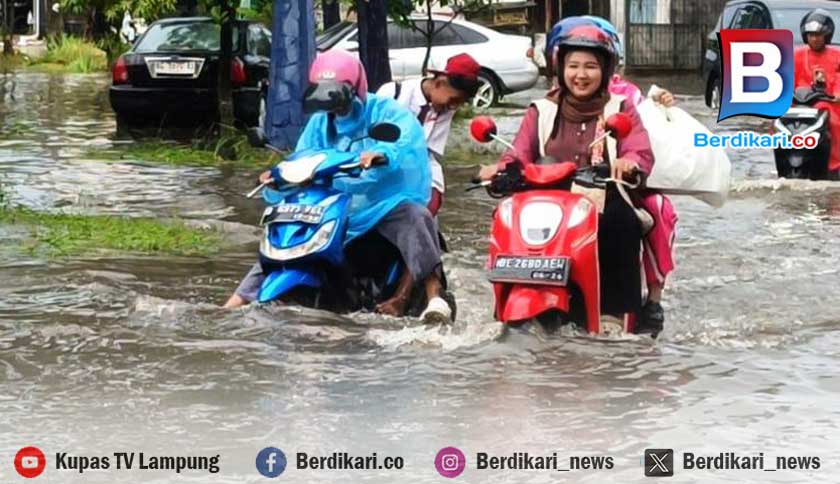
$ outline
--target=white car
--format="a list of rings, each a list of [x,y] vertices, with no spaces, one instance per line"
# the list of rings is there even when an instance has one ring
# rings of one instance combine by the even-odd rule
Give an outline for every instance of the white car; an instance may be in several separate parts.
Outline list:
[[[477,107],[482,108],[495,104],[505,94],[526,90],[535,85],[539,75],[538,68],[532,59],[533,55],[532,42],[529,37],[503,34],[474,23],[459,19],[452,20],[447,17],[433,16],[437,32],[434,39],[428,68],[442,70],[450,57],[462,53],[470,54],[482,67],[480,78],[482,84],[472,103]],[[422,65],[426,52],[425,39],[422,33],[401,26],[389,19],[388,26],[388,37],[391,73],[394,80],[401,80],[421,76]],[[337,48],[352,52],[358,52],[358,30],[355,23],[344,21],[325,30],[316,40],[317,50],[322,51]],[[426,17],[412,18],[421,28],[425,29]]]

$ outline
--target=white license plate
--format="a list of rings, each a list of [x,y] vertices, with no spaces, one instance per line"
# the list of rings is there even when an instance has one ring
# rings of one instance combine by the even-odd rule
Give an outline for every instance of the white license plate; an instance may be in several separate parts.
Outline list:
[[[193,75],[195,72],[195,62],[188,61],[186,62],[180,61],[182,62],[158,62],[156,68],[157,74],[180,75]]]
[[[520,282],[536,284],[535,283],[565,286],[568,282],[570,266],[570,260],[565,257],[530,257],[498,256],[490,272],[489,279],[494,282]]]
[[[311,224],[318,224],[322,220],[326,207],[318,205],[284,204],[279,204],[265,209],[261,222],[261,226],[270,223],[277,223],[300,222]]]

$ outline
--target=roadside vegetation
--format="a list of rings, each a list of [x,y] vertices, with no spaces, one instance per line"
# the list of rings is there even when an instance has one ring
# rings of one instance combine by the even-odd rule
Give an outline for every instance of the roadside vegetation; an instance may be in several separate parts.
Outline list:
[[[30,61],[29,69],[54,73],[63,73],[86,74],[108,71],[108,58],[106,52],[98,47],[95,43],[76,37],[61,35],[47,39],[47,52],[43,57]]]
[[[155,163],[176,166],[211,166],[234,165],[247,168],[267,167],[277,162],[280,156],[267,149],[252,147],[243,133],[236,132],[216,138],[213,137],[185,142],[154,138],[146,138],[133,143],[119,144],[110,149],[92,149],[87,152],[87,157],[107,161],[119,161],[126,160]]]
[[[189,227],[180,221],[161,221],[157,219],[41,212],[13,205],[4,186],[0,183],[0,225],[23,225],[30,229],[31,239],[26,245],[28,252],[53,256],[81,255],[102,250],[110,250],[141,253],[198,256],[205,256],[218,252],[222,240],[216,232]]]
[[[106,72],[113,61],[128,48],[117,39],[107,38],[94,43],[78,37],[60,35],[47,38],[47,51],[42,57],[34,58],[21,54],[0,55],[0,73],[4,74],[14,71],[25,70],[57,74],[89,74]]]

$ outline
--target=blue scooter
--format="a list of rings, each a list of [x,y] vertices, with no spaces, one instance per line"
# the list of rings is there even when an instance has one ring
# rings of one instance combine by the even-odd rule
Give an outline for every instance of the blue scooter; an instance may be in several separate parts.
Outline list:
[[[345,312],[372,308],[375,303],[388,297],[395,289],[401,273],[401,258],[394,247],[388,254],[388,248],[377,247],[365,255],[349,256],[346,241],[350,195],[333,187],[333,179],[340,176],[361,176],[362,169],[356,154],[334,149],[295,152],[271,170],[271,178],[250,192],[246,197],[251,198],[261,191],[267,205],[260,223],[265,229],[260,245],[260,262],[266,277],[258,294],[259,303],[281,301],[338,312]],[[380,123],[369,128],[368,137],[378,141],[395,142],[400,136],[400,128],[390,123]],[[416,313],[418,304],[409,303],[408,314]],[[389,163],[383,158],[374,161],[374,166]],[[264,147],[280,152],[263,141]],[[444,298],[454,302],[452,296]]]

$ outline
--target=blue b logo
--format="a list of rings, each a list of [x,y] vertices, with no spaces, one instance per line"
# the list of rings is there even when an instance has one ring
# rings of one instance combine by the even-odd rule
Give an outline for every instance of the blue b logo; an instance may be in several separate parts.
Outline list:
[[[718,121],[737,115],[750,115],[768,118],[778,118],[789,109],[793,96],[793,38],[790,30],[765,30],[757,29],[729,30],[723,29],[719,34],[722,56],[721,68],[722,72],[722,90],[721,103]]]
[[[256,468],[263,476],[271,478],[277,477],[284,472],[287,464],[286,458],[283,452],[279,449],[272,447],[268,447],[259,452],[256,459]]]

